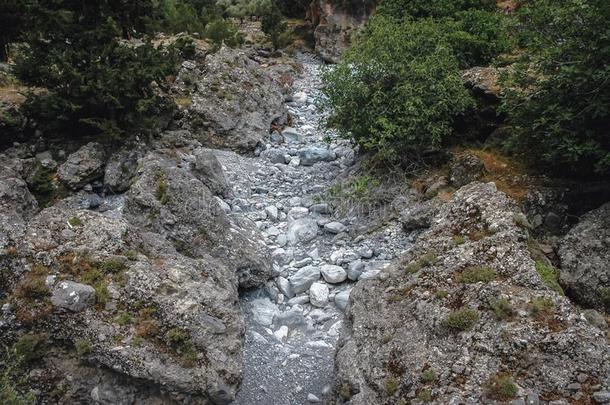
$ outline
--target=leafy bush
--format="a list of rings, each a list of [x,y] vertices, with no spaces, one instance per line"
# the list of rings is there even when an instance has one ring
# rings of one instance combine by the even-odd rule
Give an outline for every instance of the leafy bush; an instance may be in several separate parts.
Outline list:
[[[221,19],[215,19],[206,26],[205,33],[205,37],[211,40],[217,50],[223,43],[230,47],[236,47],[244,43],[244,38],[235,25],[229,21]]]
[[[466,10],[482,9],[492,11],[496,6],[496,0],[382,0],[377,10],[377,13],[394,18],[401,19],[408,17],[414,18],[437,17],[451,17],[460,12]]]
[[[277,6],[273,4],[269,4],[262,12],[261,21],[261,29],[270,39],[275,49],[288,45],[292,37],[286,34],[287,28],[287,24]]]
[[[508,401],[515,398],[518,393],[518,389],[511,376],[503,374],[499,374],[490,378],[487,384],[487,394],[489,398],[501,401]]]
[[[521,155],[536,167],[553,170],[556,174],[583,176],[595,174],[605,176],[610,175],[610,67],[608,63],[610,59],[608,5],[605,0],[568,0],[560,2],[549,0],[542,0],[534,2],[526,2],[520,10],[519,28],[521,44],[527,48],[520,61],[504,79],[504,86],[508,88],[503,109],[509,114],[510,136],[507,145],[510,150]]]
[[[118,16],[126,6],[121,3],[105,3],[95,7],[82,7],[80,2],[46,0],[37,2],[29,11],[32,20],[31,31],[26,34],[27,45],[16,60],[15,73],[26,84],[47,89],[30,94],[23,108],[26,115],[34,119],[47,134],[65,137],[97,137],[104,141],[118,140],[128,134],[149,133],[154,127],[156,118],[163,110],[163,101],[151,83],[162,84],[168,75],[175,72],[177,65],[176,53],[154,47],[149,43],[139,46],[128,45],[119,40],[122,34]]]
[[[487,267],[480,266],[476,266],[468,269],[462,273],[461,278],[461,282],[468,284],[472,284],[480,282],[486,283],[491,281],[496,278],[497,274],[494,270]]]
[[[439,30],[438,25],[429,20],[397,22],[384,16],[374,16],[365,33],[346,55],[341,63],[324,74],[326,103],[333,111],[328,124],[338,130],[342,136],[352,138],[364,149],[375,153],[384,160],[410,162],[421,162],[427,155],[437,152],[450,141],[453,118],[470,106],[472,102],[461,81],[458,63],[444,34]]]
[[[453,312],[444,320],[443,324],[450,329],[457,331],[465,331],[470,329],[480,320],[480,315],[478,311],[468,308],[464,308]]]
[[[496,299],[491,299],[489,303],[490,307],[493,311],[495,315],[498,320],[506,320],[510,319],[515,315],[515,311],[513,307],[510,303],[506,298],[500,298]]]
[[[545,263],[541,261],[536,261],[535,266],[538,273],[541,277],[544,283],[549,287],[561,295],[565,295],[563,289],[559,283],[558,280],[559,275],[557,270],[551,265]]]

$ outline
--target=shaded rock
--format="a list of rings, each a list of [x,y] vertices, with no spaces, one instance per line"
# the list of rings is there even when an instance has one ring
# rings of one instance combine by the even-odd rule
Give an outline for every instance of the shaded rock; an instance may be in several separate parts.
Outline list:
[[[319,269],[325,281],[329,283],[334,284],[340,283],[346,280],[347,274],[345,270],[341,266],[333,265],[324,265]]]
[[[136,149],[130,148],[126,148],[118,151],[113,154],[108,161],[105,168],[104,181],[104,187],[105,191],[113,193],[121,193],[129,189],[133,180],[137,174],[138,159],[142,157],[142,153]]]
[[[250,310],[252,314],[253,320],[259,324],[264,326],[268,326],[272,325],[275,317],[279,314],[279,310],[277,306],[267,298],[262,298],[254,300],[250,303]]]
[[[70,310],[74,312],[79,312],[83,310],[94,303],[95,299],[95,289],[90,286],[70,281],[61,281],[53,292],[51,298],[51,303],[56,306]]]
[[[349,302],[349,298],[351,291],[352,290],[347,290],[340,292],[335,295],[334,301],[338,308],[339,308],[344,311],[345,311]]]
[[[57,174],[59,180],[71,189],[76,190],[82,187],[91,181],[97,178],[102,177],[105,163],[105,151],[101,144],[92,142],[85,145],[75,152],[68,156],[67,160],[59,166]]]
[[[299,159],[302,166],[311,166],[319,162],[328,162],[332,161],[336,159],[335,153],[331,150],[326,148],[316,147],[311,147],[299,150],[298,155]]]
[[[210,190],[214,194],[227,197],[230,191],[230,187],[225,176],[222,166],[214,154],[212,150],[200,149],[195,152],[195,160],[193,170],[198,179],[202,181]]]
[[[451,201],[442,205],[432,221],[429,229],[419,236],[414,246],[375,277],[359,281],[350,294],[348,312],[336,357],[335,388],[338,393],[342,386],[352,405],[392,403],[394,397],[408,397],[412,384],[404,384],[400,381],[420,381],[422,370],[430,368],[448,373],[449,379],[443,383],[445,388],[436,392],[436,403],[487,403],[485,382],[505,369],[503,359],[522,355],[526,349],[528,361],[511,363],[510,373],[516,384],[525,392],[553,392],[566,399],[573,394],[566,388],[576,379],[575,372],[599,377],[610,375],[610,349],[604,335],[580,317],[580,311],[567,300],[548,288],[541,279],[529,252],[527,232],[515,224],[514,217],[520,212],[518,206],[492,184],[473,183],[458,190]],[[498,276],[485,283],[466,284],[457,281],[465,269],[473,265],[491,268]],[[489,303],[504,297],[513,309],[524,313],[501,322],[488,311]],[[488,236],[479,240],[468,240],[457,249],[451,241],[455,228],[469,233],[484,228],[489,230]],[[402,370],[396,389],[388,393],[385,382],[394,375],[386,370],[389,358],[394,369]],[[531,312],[530,305],[545,302],[549,318]],[[526,377],[534,363],[537,370],[536,379]],[[443,291],[447,299],[434,298],[437,291]],[[520,348],[513,342],[531,342]],[[337,394],[330,402],[345,400]],[[460,382],[456,383],[451,376],[459,376]],[[472,321],[464,325],[467,314]]]
[[[208,54],[203,61],[184,65],[179,73],[177,83],[196,83],[194,90],[185,84],[179,84],[183,91],[191,94],[192,102],[184,112],[184,116],[179,122],[182,128],[190,130],[206,146],[222,147],[247,152],[253,151],[268,133],[272,124],[281,125],[287,118],[281,86],[264,68],[248,56],[244,51],[223,46],[218,52]]]
[[[316,282],[311,285],[309,292],[309,300],[312,305],[318,307],[323,308],[328,304],[329,294],[329,289],[327,284],[320,282]]]
[[[428,200],[420,203],[416,203],[400,212],[400,221],[404,230],[409,232],[430,227],[431,223],[439,208],[439,202],[435,200]]]
[[[607,203],[583,216],[577,225],[571,229],[561,242],[558,251],[561,262],[560,280],[568,295],[572,296],[579,303],[604,311],[610,312],[610,203]]]
[[[348,228],[343,224],[340,222],[334,221],[328,223],[324,225],[324,230],[330,233],[334,234],[338,234],[344,232],[346,232]]]
[[[483,161],[475,155],[471,153],[466,153],[455,157],[452,161],[450,167],[450,181],[453,186],[457,187],[461,187],[474,181],[481,179],[486,173],[485,167]]]
[[[306,266],[290,277],[289,278],[290,285],[292,290],[295,294],[299,294],[307,291],[314,282],[320,279],[320,270],[318,267],[310,266]]]

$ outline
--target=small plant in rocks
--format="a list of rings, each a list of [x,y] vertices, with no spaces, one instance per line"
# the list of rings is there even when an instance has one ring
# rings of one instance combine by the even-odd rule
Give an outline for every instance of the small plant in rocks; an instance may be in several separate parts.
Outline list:
[[[463,308],[449,314],[445,320],[443,321],[443,325],[452,330],[457,332],[469,330],[479,321],[480,315],[478,311],[468,308]]]
[[[475,266],[477,267],[472,267],[463,272],[461,276],[461,282],[468,284],[472,284],[480,282],[486,283],[492,281],[497,277],[497,273],[492,269],[488,267],[480,266]]]
[[[490,300],[489,304],[497,319],[502,320],[507,320],[513,318],[515,314],[515,310],[510,303],[506,298],[499,298]]]
[[[518,387],[514,382],[512,376],[505,374],[498,374],[492,377],[491,377],[487,384],[487,396],[492,399],[500,401],[508,401],[514,399],[517,395],[518,391]]]
[[[421,373],[421,381],[425,383],[431,383],[437,380],[437,375],[434,369],[430,368],[429,368]]]

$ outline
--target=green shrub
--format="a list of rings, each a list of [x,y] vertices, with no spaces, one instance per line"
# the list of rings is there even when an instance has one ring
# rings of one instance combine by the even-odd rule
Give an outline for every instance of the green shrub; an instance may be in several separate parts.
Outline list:
[[[155,195],[157,199],[162,205],[166,205],[169,201],[170,198],[169,193],[169,185],[163,172],[159,172],[156,176],[156,184]]]
[[[388,377],[386,380],[385,385],[385,389],[388,396],[392,396],[397,392],[398,388],[398,380],[394,377]]]
[[[182,344],[187,341],[188,341],[189,337],[188,336],[185,332],[178,328],[172,328],[167,332],[165,336],[169,343],[173,345],[178,345]]]
[[[147,134],[152,132],[160,114],[168,107],[151,83],[163,84],[167,76],[176,72],[178,65],[176,52],[154,47],[149,41],[139,46],[126,45],[120,41],[121,36],[129,36],[131,23],[125,22],[124,13],[134,13],[131,2],[104,2],[95,7],[83,7],[81,3],[64,0],[34,2],[27,13],[31,21],[24,39],[27,43],[15,60],[14,70],[18,78],[27,85],[47,89],[43,91],[31,92],[22,108],[25,114],[36,122],[46,136],[77,137],[95,137],[102,141],[110,142],[138,134]]]
[[[493,269],[486,267],[481,266],[477,266],[468,269],[462,273],[461,278],[461,282],[468,284],[472,284],[480,282],[486,283],[493,280],[497,277],[497,273]]]
[[[274,3],[270,3],[267,7],[264,8],[261,18],[261,29],[270,39],[275,49],[288,45],[291,41],[291,37],[286,33],[287,25],[280,11]]]
[[[130,324],[133,322],[133,318],[130,313],[124,312],[123,312],[116,318],[116,322],[121,326],[125,326]]]
[[[323,91],[326,97],[324,104],[333,111],[327,124],[337,129],[343,137],[352,138],[365,150],[371,151],[384,160],[421,163],[430,154],[437,153],[450,142],[453,118],[473,104],[462,83],[457,60],[444,34],[434,22],[427,20],[398,22],[382,16],[375,16],[371,20],[366,31],[335,68],[323,73],[325,87]]]
[[[422,372],[420,380],[425,383],[431,383],[435,381],[436,381],[437,377],[435,370],[430,368]]]
[[[459,246],[465,243],[466,243],[466,238],[462,235],[454,235],[452,239],[453,243],[457,246]]]
[[[538,273],[541,277],[544,283],[549,287],[559,294],[563,296],[565,295],[563,289],[559,283],[558,279],[559,275],[557,270],[552,266],[541,261],[536,261],[535,266]]]
[[[127,269],[127,267],[124,262],[118,259],[109,259],[99,263],[98,266],[101,271],[106,274],[117,274]]]
[[[514,309],[510,303],[506,298],[501,298],[495,299],[490,300],[490,307],[493,311],[497,319],[501,320],[505,320],[510,319],[514,316],[515,312]]]
[[[27,334],[22,336],[16,341],[12,347],[12,350],[19,363],[27,363],[38,359],[44,356],[46,352],[46,344],[48,337],[46,334]]]
[[[443,324],[447,327],[455,331],[465,331],[470,329],[480,320],[480,315],[478,311],[468,308],[464,308],[453,312],[444,320]]]
[[[608,129],[610,125],[610,72],[607,62],[610,58],[608,12],[608,5],[606,0],[569,0],[563,1],[542,0],[534,2],[526,2],[520,9],[518,31],[521,35],[521,46],[526,48],[519,62],[504,76],[503,85],[506,95],[502,109],[508,114],[510,129],[506,146],[537,168],[553,171],[556,175],[588,176],[595,174],[602,176],[610,175],[610,144],[608,140]]]
[[[229,21],[221,19],[215,19],[206,26],[205,32],[205,36],[213,43],[215,48],[218,50],[223,43],[230,47],[237,47],[244,43],[244,38],[235,25]]]
[[[496,6],[496,0],[383,0],[377,9],[377,13],[390,17],[398,19],[402,19],[405,17],[411,17],[415,19],[429,17],[452,17],[461,11],[479,9],[492,11]]]
[[[84,225],[83,221],[79,218],[75,216],[75,217],[70,218],[68,221],[69,225],[70,225],[73,227],[81,227]]]
[[[432,393],[430,389],[422,389],[418,392],[417,397],[417,399],[423,402],[430,402],[433,400]]]
[[[518,389],[511,376],[503,374],[499,374],[494,376],[488,381],[487,388],[487,395],[489,398],[501,401],[509,401],[517,396]]]
[[[17,386],[11,377],[9,367],[0,371],[0,403],[8,405],[32,405],[36,404],[36,396],[31,392],[25,395],[20,392],[19,391]]]
[[[450,294],[447,291],[443,290],[439,290],[435,292],[435,297],[439,299],[443,299],[447,297]]]
[[[554,302],[550,298],[541,297],[532,299],[531,304],[531,314],[536,318],[543,318],[550,315],[554,312],[555,306]]]
[[[78,356],[80,357],[84,357],[90,354],[92,350],[92,346],[91,342],[87,339],[77,339],[74,343],[75,348]]]

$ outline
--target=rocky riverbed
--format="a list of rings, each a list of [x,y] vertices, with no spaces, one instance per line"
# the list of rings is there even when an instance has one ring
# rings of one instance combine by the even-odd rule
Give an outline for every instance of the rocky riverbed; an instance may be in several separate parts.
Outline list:
[[[349,142],[335,138],[333,133],[319,128],[324,115],[314,104],[320,96],[320,61],[309,55],[301,55],[298,60],[305,70],[294,83],[294,94],[287,107],[293,119],[293,126],[272,134],[269,142],[257,157],[246,157],[230,152],[215,151],[233,188],[233,197],[222,202],[227,212],[243,213],[262,230],[265,243],[271,251],[279,276],[268,282],[264,288],[242,294],[247,329],[244,350],[244,377],[236,402],[245,405],[257,402],[282,405],[323,401],[332,389],[334,355],[350,292],[356,280],[373,277],[410,244],[408,235],[401,231],[399,222],[391,223],[369,235],[358,234],[358,217],[333,215],[329,192],[339,176],[356,163],[354,152]]]

